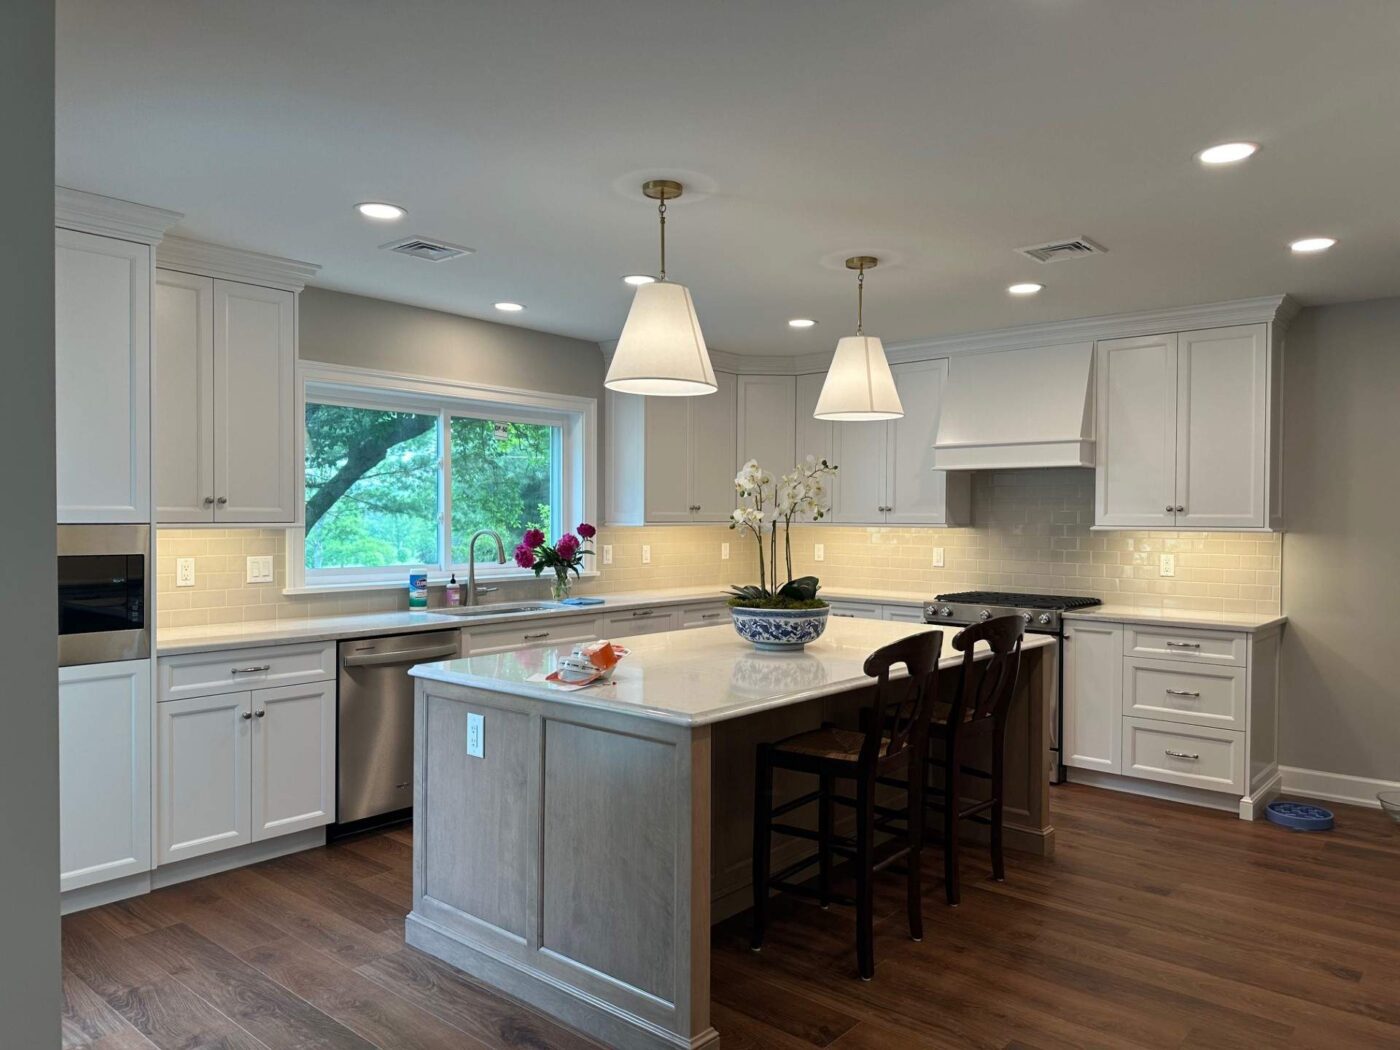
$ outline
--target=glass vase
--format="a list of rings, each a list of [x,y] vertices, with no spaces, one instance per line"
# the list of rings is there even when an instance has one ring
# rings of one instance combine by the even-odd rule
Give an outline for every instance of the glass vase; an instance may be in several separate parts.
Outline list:
[[[567,572],[568,571],[556,573],[552,587],[552,594],[553,600],[562,602],[570,597],[571,589],[571,580]]]

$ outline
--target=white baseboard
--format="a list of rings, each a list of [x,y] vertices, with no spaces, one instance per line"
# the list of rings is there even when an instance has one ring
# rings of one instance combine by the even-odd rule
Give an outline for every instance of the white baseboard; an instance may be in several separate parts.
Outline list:
[[[1132,794],[1231,812],[1239,811],[1239,796],[1231,794],[1152,781],[1094,770],[1070,767],[1067,772],[1069,782]],[[1051,801],[1052,820],[1054,813],[1054,796],[1052,788]]]
[[[1400,781],[1392,781],[1285,766],[1281,766],[1283,793],[1291,795],[1300,795],[1308,798],[1354,805],[1376,809],[1381,808],[1375,794],[1382,791],[1400,791]]]

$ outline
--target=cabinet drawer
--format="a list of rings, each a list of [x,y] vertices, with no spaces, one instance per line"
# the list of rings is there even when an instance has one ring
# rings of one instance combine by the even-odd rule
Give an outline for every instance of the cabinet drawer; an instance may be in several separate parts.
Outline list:
[[[884,605],[882,609],[882,617],[885,621],[914,623],[921,624],[925,623],[922,607],[916,607],[896,605]]]
[[[537,646],[557,646],[592,640],[599,638],[597,618],[584,618],[559,620],[553,618],[502,626],[465,629],[462,634],[462,652],[464,656],[475,656]]]
[[[830,611],[830,616],[845,618],[857,618],[879,620],[884,618],[884,610],[880,604],[845,601],[829,601]]]
[[[164,701],[272,686],[291,685],[333,679],[336,673],[334,642],[318,642],[185,654],[158,658],[158,701]]]
[[[1199,663],[1223,664],[1243,667],[1246,663],[1247,637],[1244,633],[1185,628],[1144,627],[1129,625],[1125,627],[1124,656],[1177,659]]]
[[[603,618],[603,636],[610,639],[629,636],[664,632],[678,629],[679,618],[675,609],[644,608],[610,614]]]
[[[1123,775],[1192,787],[1240,794],[1244,791],[1245,733],[1135,718],[1123,718]]]
[[[682,627],[692,627],[713,626],[730,622],[732,618],[727,604],[707,604],[683,607],[680,612],[681,622]]]
[[[1123,663],[1125,715],[1130,716],[1237,730],[1245,730],[1246,693],[1245,668],[1239,667],[1197,665],[1189,667],[1185,661],[1148,659],[1130,656]]]

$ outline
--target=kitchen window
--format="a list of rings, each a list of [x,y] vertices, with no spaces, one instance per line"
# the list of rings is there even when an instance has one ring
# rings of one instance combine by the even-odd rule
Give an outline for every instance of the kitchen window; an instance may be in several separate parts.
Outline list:
[[[303,374],[303,526],[288,533],[289,591],[405,584],[409,571],[426,571],[432,581],[466,569],[470,536],[481,528],[499,532],[509,553],[526,527],[540,527],[550,536],[592,516],[585,478],[592,477],[595,404],[592,399],[472,387],[307,363]],[[534,575],[526,570],[497,564],[494,543],[483,537],[475,549],[479,576]]]

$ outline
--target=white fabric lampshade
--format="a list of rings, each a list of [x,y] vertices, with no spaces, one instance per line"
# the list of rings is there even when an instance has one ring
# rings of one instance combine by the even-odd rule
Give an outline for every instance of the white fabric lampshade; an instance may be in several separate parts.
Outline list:
[[[714,393],[718,386],[692,299],[687,287],[669,282],[661,281],[638,287],[605,380],[605,387],[619,392],[656,396],[690,396]]]
[[[901,418],[904,412],[880,338],[860,335],[840,338],[814,412],[814,418],[837,421],[869,421]]]

